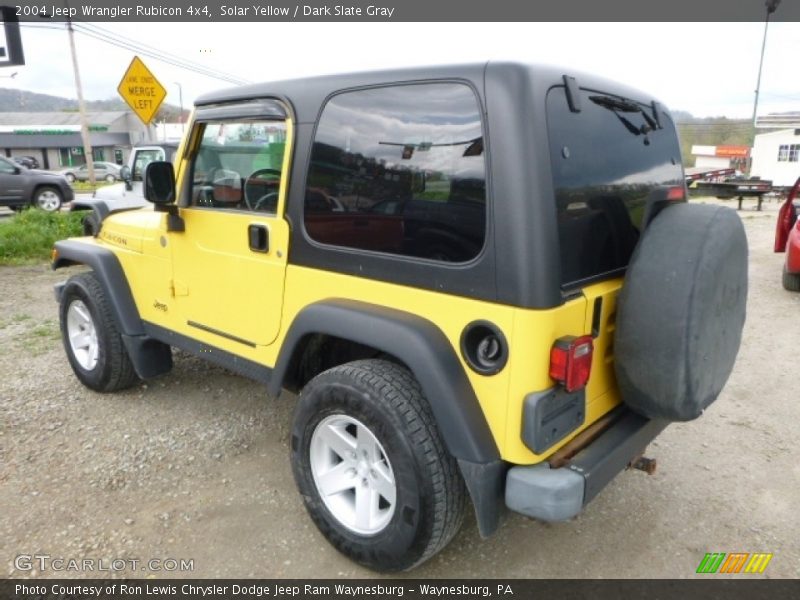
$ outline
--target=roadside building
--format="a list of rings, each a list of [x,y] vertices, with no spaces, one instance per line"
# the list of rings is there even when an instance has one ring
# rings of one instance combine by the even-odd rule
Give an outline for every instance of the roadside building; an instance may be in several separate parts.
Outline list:
[[[0,154],[7,157],[22,156],[33,156],[43,169],[54,169],[85,164],[86,159],[83,153],[83,144],[80,131],[80,118],[78,112],[0,112]],[[124,165],[132,146],[149,141],[152,137],[150,130],[130,111],[87,112],[91,145],[95,159]]]
[[[699,168],[716,169],[725,169],[730,168],[740,171],[746,171],[750,154],[750,147],[742,145],[720,145],[716,146],[704,145],[693,145],[691,149],[692,155],[695,156],[695,167]]]
[[[760,178],[772,181],[774,186],[783,187],[791,187],[800,175],[800,121],[795,128],[785,129],[756,134],[753,150],[751,174]]]

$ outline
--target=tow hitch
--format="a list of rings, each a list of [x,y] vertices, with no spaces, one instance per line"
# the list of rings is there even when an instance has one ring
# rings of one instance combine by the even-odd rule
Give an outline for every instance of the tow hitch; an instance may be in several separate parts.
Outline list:
[[[649,475],[653,475],[655,472],[657,467],[657,463],[656,459],[648,458],[643,456],[639,456],[628,465],[628,467],[645,472]]]

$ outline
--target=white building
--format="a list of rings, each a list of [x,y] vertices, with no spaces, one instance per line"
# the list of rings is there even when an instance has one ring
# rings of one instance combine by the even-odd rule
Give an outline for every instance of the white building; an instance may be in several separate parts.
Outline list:
[[[750,147],[742,145],[720,145],[716,146],[702,145],[692,145],[691,152],[695,159],[694,170],[729,169],[734,169],[741,172],[747,170],[748,160],[750,156]]]
[[[44,170],[85,164],[79,112],[68,112],[0,112],[0,155],[11,158],[17,156],[33,156]],[[92,111],[87,113],[90,142],[93,148],[94,160],[125,164],[131,147],[152,140],[152,132],[130,110],[120,111]]]
[[[792,186],[800,175],[800,129],[784,129],[756,135],[752,152],[752,158],[751,175],[772,181],[774,186],[787,187]]]

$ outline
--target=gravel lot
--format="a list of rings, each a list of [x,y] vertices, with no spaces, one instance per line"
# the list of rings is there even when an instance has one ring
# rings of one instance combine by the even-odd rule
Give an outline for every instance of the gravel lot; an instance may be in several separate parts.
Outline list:
[[[15,568],[16,556],[40,554],[69,559],[193,559],[194,571],[126,571],[94,573],[101,576],[288,577],[373,577],[334,551],[311,524],[296,493],[288,461],[288,432],[293,396],[269,399],[261,386],[178,352],[172,374],[116,395],[89,392],[74,378],[61,347],[52,285],[66,276],[39,265],[0,269],[0,559],[0,576],[23,577],[92,576],[75,572]],[[651,447],[648,455],[659,459],[659,469],[652,478],[638,472],[622,473],[576,520],[548,526],[513,514],[493,538],[481,541],[471,516],[449,548],[411,574],[416,577],[678,577],[692,577],[705,552],[774,552],[765,577],[800,577],[800,522],[796,514],[800,485],[800,448],[796,442],[800,412],[796,366],[800,329],[800,294],[786,293],[780,286],[782,256],[771,253],[776,203],[766,203],[764,212],[742,211],[751,246],[751,290],[744,344],[734,373],[722,396],[699,421],[671,426]]]

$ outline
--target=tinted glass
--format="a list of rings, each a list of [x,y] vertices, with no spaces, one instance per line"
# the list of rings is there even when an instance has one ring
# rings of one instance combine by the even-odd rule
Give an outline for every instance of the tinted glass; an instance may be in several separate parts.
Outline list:
[[[272,213],[276,212],[286,138],[286,128],[283,122],[255,122],[218,121],[204,124],[202,140],[192,164],[191,204],[195,206],[255,211]]]
[[[451,262],[462,262],[475,258],[483,246],[485,234],[486,196],[482,129],[476,96],[468,86],[454,83],[438,83],[378,88],[336,95],[325,107],[318,126],[313,147],[305,200],[305,229],[314,240],[327,244]]]
[[[660,129],[653,118],[653,107],[581,89],[580,112],[571,113],[563,88],[554,88],[549,92],[547,102],[548,127],[561,251],[562,283],[568,285],[584,280],[617,273],[626,267],[639,237],[643,214],[649,199],[657,197],[669,186],[683,185],[680,151],[674,125],[667,113],[659,110]]]

